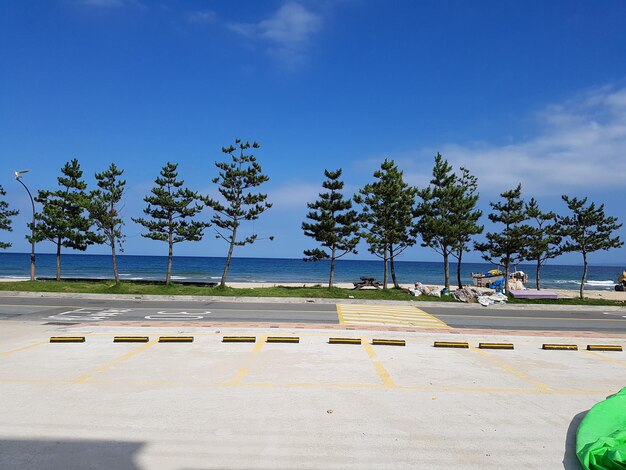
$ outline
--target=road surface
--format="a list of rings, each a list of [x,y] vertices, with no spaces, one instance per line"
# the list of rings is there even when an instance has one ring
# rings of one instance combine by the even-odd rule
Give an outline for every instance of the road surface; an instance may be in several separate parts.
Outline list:
[[[49,298],[0,296],[0,321],[6,319],[47,323],[77,323],[111,321],[137,322],[166,321],[276,323],[349,324],[354,326],[359,324],[416,327],[442,327],[481,329],[584,331],[626,333],[626,309],[609,308],[605,309],[591,308],[586,311],[571,312],[545,306],[540,309],[490,308],[451,304],[419,308],[419,304],[373,306],[369,304],[297,303],[217,301],[190,301],[98,300],[78,298]],[[342,307],[351,311],[351,316],[338,314]]]

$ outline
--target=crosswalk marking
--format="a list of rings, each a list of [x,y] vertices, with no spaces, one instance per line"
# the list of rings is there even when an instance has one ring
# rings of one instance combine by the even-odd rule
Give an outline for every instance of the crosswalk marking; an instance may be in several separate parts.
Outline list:
[[[341,324],[352,325],[372,325],[376,324],[381,325],[408,326],[422,328],[450,328],[447,324],[430,314],[416,307],[412,306],[353,304],[336,304],[337,311],[339,320]]]

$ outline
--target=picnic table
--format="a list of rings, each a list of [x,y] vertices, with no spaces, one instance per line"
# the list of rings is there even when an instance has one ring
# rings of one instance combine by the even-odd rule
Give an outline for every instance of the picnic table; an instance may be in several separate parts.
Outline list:
[[[382,286],[382,282],[376,281],[374,277],[370,277],[364,276],[360,277],[360,281],[354,282],[353,283],[354,287],[353,290],[357,289],[361,289],[367,287],[374,287],[379,290]]]

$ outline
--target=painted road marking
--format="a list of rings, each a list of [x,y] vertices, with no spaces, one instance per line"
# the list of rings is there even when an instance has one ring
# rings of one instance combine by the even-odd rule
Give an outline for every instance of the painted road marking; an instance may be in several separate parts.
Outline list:
[[[451,327],[434,316],[414,306],[388,305],[350,304],[336,304],[340,324],[351,325],[364,325],[373,324],[410,326],[420,328],[447,329]]]
[[[47,340],[25,346],[14,349],[7,351],[2,352],[1,351],[0,356],[9,356],[18,352],[22,351],[41,346],[46,344],[50,344],[48,340]]]
[[[380,362],[376,353],[372,346],[368,342],[367,338],[362,338],[362,345],[370,358],[382,383],[383,386],[392,388],[397,387],[396,383],[392,379],[389,373],[382,363]]]
[[[47,317],[47,319],[54,320],[60,320],[65,321],[69,320],[90,321],[98,321],[107,320],[113,317],[123,315],[132,311],[132,309],[120,309],[98,308],[78,308],[52,315]]]
[[[478,354],[487,361],[497,365],[505,371],[514,375],[537,388],[538,390],[547,392],[552,390],[545,384],[530,377],[524,372],[516,368],[507,362],[485,351],[470,345],[469,348]]]
[[[112,361],[101,366],[101,367],[90,373],[85,374],[75,379],[73,383],[77,384],[84,383],[96,375],[104,372],[118,364],[131,358],[136,355],[157,344],[158,340],[159,339],[155,339],[117,358]]]
[[[241,385],[243,379],[247,376],[249,372],[249,368],[243,367],[238,370],[235,376],[231,381],[227,382],[227,385]],[[267,337],[265,336],[260,336],[258,344],[256,343],[251,352],[255,355],[260,353],[266,341]]]
[[[154,314],[143,317],[148,320],[166,321],[189,320],[196,320],[203,319],[207,315],[211,313],[210,311],[197,312],[177,311],[167,312],[169,311],[159,311]]]

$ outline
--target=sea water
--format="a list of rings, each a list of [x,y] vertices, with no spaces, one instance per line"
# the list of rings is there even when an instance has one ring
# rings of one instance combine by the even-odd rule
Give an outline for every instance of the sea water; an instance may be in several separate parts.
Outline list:
[[[263,258],[232,258],[228,279],[233,282],[300,283],[328,283],[329,261],[305,262],[299,259]],[[219,282],[225,263],[225,257],[203,257],[175,256],[173,260],[172,280]],[[112,278],[111,256],[105,255],[74,254],[63,254],[61,259],[62,265],[62,277],[73,278]],[[163,280],[166,274],[167,256],[152,256],[118,255],[118,267],[121,278],[131,280]],[[439,262],[396,261],[396,271],[399,282],[405,284],[418,281],[427,284],[444,284],[443,264]],[[541,288],[578,289],[582,275],[582,266],[548,264],[541,271]],[[355,282],[362,276],[370,276],[382,281],[383,263],[377,260],[340,260],[336,263],[335,282]],[[29,278],[30,253],[0,253],[0,278]],[[589,266],[586,288],[612,290],[619,275],[626,266]],[[55,276],[56,257],[52,254],[38,254],[36,258],[37,276],[50,277]],[[487,272],[495,266],[485,263],[462,263],[462,284],[472,284],[471,272]],[[530,278],[527,287],[535,287],[535,266],[519,264],[518,269],[526,272]],[[456,285],[456,264],[450,264],[451,285]]]

